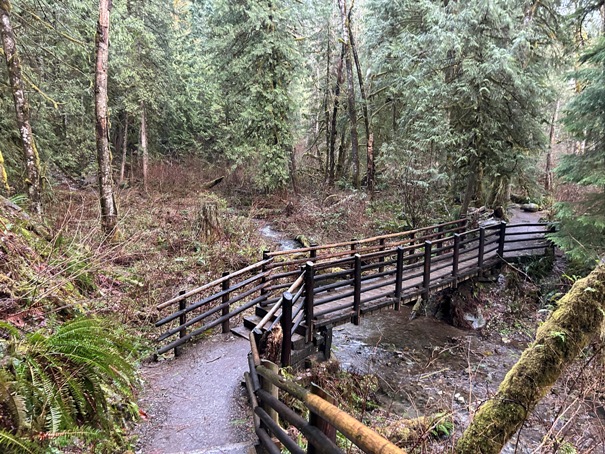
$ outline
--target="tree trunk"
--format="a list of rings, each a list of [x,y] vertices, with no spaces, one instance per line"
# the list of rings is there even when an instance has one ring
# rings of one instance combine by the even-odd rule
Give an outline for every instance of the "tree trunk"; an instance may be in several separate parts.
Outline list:
[[[110,14],[110,0],[99,0],[99,18],[97,30],[96,43],[95,97],[96,131],[99,190],[101,210],[101,224],[105,234],[109,236],[115,232],[118,215],[113,188],[113,184],[111,164],[112,159],[109,145],[107,85],[108,77],[108,58]]]
[[[142,158],[142,170],[143,184],[145,192],[148,192],[148,149],[147,130],[146,111],[144,102],[142,100],[141,105],[141,114],[140,137],[140,147]]]
[[[371,131],[371,127],[368,100],[360,63],[351,24],[352,22],[352,15],[350,9],[348,17],[348,31],[352,53],[354,58],[362,102],[362,113],[363,113],[366,138],[367,189],[370,196],[372,198],[375,187],[375,169],[374,162],[373,139],[373,135]]]
[[[557,309],[543,325],[538,329],[535,340],[523,353],[520,359],[507,374],[494,397],[483,404],[456,445],[456,453],[461,454],[480,453],[484,454],[499,453],[505,444],[519,429],[541,398],[546,395],[567,365],[571,363],[591,340],[601,332],[605,319],[605,265],[601,264],[587,277],[576,282],[568,293],[557,302]]]
[[[347,78],[347,93],[349,116],[351,131],[351,150],[353,186],[358,189],[361,187],[360,173],[360,166],[358,146],[357,116],[355,98],[355,89],[353,75],[351,51],[351,47],[348,30],[349,26],[348,22],[346,0],[339,0],[339,4],[341,12],[343,35],[343,42],[345,49],[345,62]]]
[[[553,177],[552,162],[552,154],[555,143],[555,139],[556,125],[558,118],[558,114],[560,106],[560,100],[557,100],[551,123],[550,129],[549,140],[549,147],[546,158],[545,179],[545,186],[544,184],[545,191],[550,192],[552,191],[552,181]]]
[[[0,150],[0,182],[4,188],[7,196],[10,192],[10,187],[8,183],[8,179],[5,166],[4,164],[4,160],[2,152]]]
[[[340,141],[338,153],[338,159],[336,167],[336,178],[339,179],[345,176],[347,172],[346,171],[346,125],[344,125],[340,136]]]
[[[29,197],[33,211],[38,214],[42,214],[42,203],[41,199],[42,185],[39,157],[32,132],[30,120],[30,108],[25,93],[21,70],[20,60],[17,52],[15,38],[10,19],[10,0],[0,0],[0,31],[15,108],[17,124],[19,130],[22,143],[27,178],[26,183]]]
[[[343,68],[345,52],[345,46],[344,43],[341,47],[341,54],[337,69],[336,83],[334,89],[334,100],[330,130],[330,142],[328,154],[328,183],[332,188],[337,174],[336,165],[336,141],[338,133],[337,128],[337,121],[339,105],[340,91],[343,80]]]
[[[330,142],[331,138],[330,117],[330,111],[329,107],[330,103],[330,77],[331,61],[330,54],[331,50],[330,41],[330,34],[329,23],[328,25],[326,59],[326,75],[325,82],[324,105],[324,115],[326,139],[326,150],[324,170],[325,171],[324,176],[325,181],[329,181],[330,157]]]
[[[122,185],[124,180],[125,174],[125,170],[127,154],[128,135],[129,117],[127,112],[125,115],[125,123],[123,136],[122,151],[122,155],[120,173],[119,184]]]

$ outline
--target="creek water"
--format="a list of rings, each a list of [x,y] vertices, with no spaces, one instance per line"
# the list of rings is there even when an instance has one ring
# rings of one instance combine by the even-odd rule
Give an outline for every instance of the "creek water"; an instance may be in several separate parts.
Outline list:
[[[258,230],[262,237],[278,246],[278,250],[283,251],[291,250],[296,249],[302,247],[301,243],[294,239],[289,238],[285,233],[277,231],[271,224],[266,224]]]

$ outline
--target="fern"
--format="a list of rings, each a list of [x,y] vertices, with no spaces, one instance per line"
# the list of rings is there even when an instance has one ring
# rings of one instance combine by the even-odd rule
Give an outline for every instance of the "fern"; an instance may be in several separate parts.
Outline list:
[[[0,452],[7,454],[37,454],[43,451],[41,447],[24,438],[13,435],[3,430],[0,430]]]
[[[13,327],[5,323],[0,326],[10,337],[0,351],[3,366],[0,370],[0,397],[9,409],[10,423],[1,421],[11,438],[7,438],[5,445],[11,440],[21,440],[10,435],[13,428],[41,440],[43,444],[55,439],[84,434],[90,439],[102,434],[108,439],[114,434],[114,422],[119,412],[117,402],[131,397],[136,378],[135,369],[128,356],[133,349],[132,338],[102,319],[90,318],[78,318],[59,327],[54,333],[50,334],[42,330],[23,336]]]

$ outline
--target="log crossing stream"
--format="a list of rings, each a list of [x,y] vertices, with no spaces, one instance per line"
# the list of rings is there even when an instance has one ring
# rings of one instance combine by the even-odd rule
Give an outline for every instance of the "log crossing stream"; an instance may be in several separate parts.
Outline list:
[[[249,398],[255,413],[254,430],[262,446],[269,452],[279,452],[275,439],[292,452],[341,452],[336,445],[334,428],[365,452],[402,452],[380,436],[338,409],[322,396],[301,388],[277,374],[279,367],[300,362],[310,355],[319,354],[329,358],[333,326],[344,323],[360,324],[363,316],[392,306],[396,311],[405,302],[426,299],[432,293],[485,273],[518,256],[545,254],[552,247],[545,235],[552,229],[545,223],[508,224],[504,223],[469,229],[466,220],[458,220],[416,230],[327,245],[264,253],[263,260],[194,289],[180,294],[158,306],[161,316],[155,325],[163,330],[158,339],[158,356],[172,351],[179,356],[185,343],[211,330],[232,331],[248,339],[250,344],[245,375]],[[283,337],[272,362],[261,359],[260,349],[261,339],[279,328]],[[299,400],[308,408],[311,416],[309,422],[293,412],[277,396],[277,388]],[[280,420],[296,426],[308,442],[306,451],[301,449],[280,426]]]

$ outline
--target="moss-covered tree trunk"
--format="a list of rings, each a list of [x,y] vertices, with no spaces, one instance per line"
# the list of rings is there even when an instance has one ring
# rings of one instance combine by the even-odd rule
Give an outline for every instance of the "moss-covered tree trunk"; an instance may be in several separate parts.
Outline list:
[[[23,148],[27,180],[28,195],[34,212],[42,214],[42,203],[41,199],[42,185],[39,156],[34,140],[30,120],[30,109],[25,92],[20,61],[17,51],[15,37],[10,18],[10,4],[8,0],[0,0],[0,33],[10,81],[16,115],[17,125],[19,130]]]
[[[480,453],[484,454],[499,453],[505,444],[518,430],[539,401],[551,388],[568,364],[572,362],[593,337],[600,333],[605,319],[605,265],[601,264],[587,277],[576,282],[570,291],[559,300],[557,309],[545,323],[538,329],[535,340],[523,353],[519,360],[506,376],[494,397],[481,406],[470,425],[458,441],[455,449],[458,454]]]
[[[113,179],[111,165],[111,154],[109,146],[109,133],[108,102],[107,98],[109,37],[110,15],[110,9],[111,5],[109,0],[99,0],[99,20],[97,25],[96,48],[95,93],[96,128],[96,134],[99,190],[101,210],[101,222],[104,232],[108,235],[114,233],[117,224],[118,214],[113,189]]]

